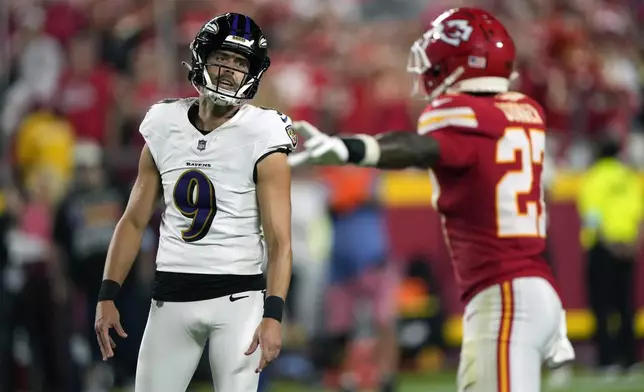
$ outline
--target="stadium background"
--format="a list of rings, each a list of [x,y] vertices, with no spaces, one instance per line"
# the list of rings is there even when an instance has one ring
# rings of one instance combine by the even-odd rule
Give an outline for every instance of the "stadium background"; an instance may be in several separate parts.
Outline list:
[[[18,211],[29,212],[3,226],[3,240],[9,251],[2,255],[2,313],[0,351],[15,359],[8,365],[0,359],[0,368],[9,369],[23,387],[34,373],[27,370],[31,362],[18,348],[23,339],[20,320],[8,299],[20,297],[20,286],[10,284],[17,270],[27,281],[31,270],[27,265],[42,264],[47,272],[66,261],[52,255],[56,236],[51,227],[60,203],[74,182],[74,160],[101,161],[117,187],[127,190],[132,181],[142,140],[135,129],[150,105],[163,98],[195,95],[179,62],[190,57],[186,47],[202,23],[215,14],[231,11],[244,13],[256,19],[268,37],[273,63],[264,80],[256,103],[280,109],[295,119],[304,119],[337,132],[376,133],[393,129],[412,129],[423,103],[408,100],[410,82],[405,72],[408,48],[430,21],[444,9],[464,5],[482,5],[503,20],[517,42],[519,56],[516,89],[534,96],[545,106],[550,124],[546,164],[549,205],[549,260],[554,267],[568,314],[569,333],[578,348],[581,366],[592,364],[593,319],[586,308],[583,252],[579,242],[579,221],[574,202],[579,176],[590,162],[591,148],[598,139],[610,133],[623,141],[625,153],[637,167],[644,169],[644,138],[641,96],[644,66],[643,28],[644,6],[639,0],[483,0],[479,1],[377,0],[7,0],[1,3],[0,41],[2,46],[0,67],[2,147],[0,203],[3,219]],[[431,377],[449,388],[460,337],[459,304],[438,221],[429,206],[430,186],[423,172],[408,171],[382,174],[375,192],[385,208],[392,262],[401,265],[420,257],[429,263],[435,287],[417,298],[402,286],[399,297],[401,317],[441,316],[442,331],[437,339],[440,350],[425,350],[412,369],[439,374]],[[83,300],[68,279],[46,274],[53,291],[32,308],[20,309],[23,318],[53,306],[68,309],[74,332],[83,331]],[[328,246],[328,227],[317,221],[306,241],[319,265],[323,265]],[[637,270],[637,337],[644,338],[644,267]],[[13,240],[36,238],[43,247],[38,256],[29,258],[12,248]],[[294,181],[319,182],[315,172],[305,172]],[[411,391],[429,381],[410,379],[406,388]],[[433,299],[441,303],[436,314],[426,312]],[[149,274],[140,273],[141,288],[149,282]],[[307,215],[306,207],[293,213]],[[582,390],[592,390],[592,380]],[[314,299],[307,307],[319,306]]]

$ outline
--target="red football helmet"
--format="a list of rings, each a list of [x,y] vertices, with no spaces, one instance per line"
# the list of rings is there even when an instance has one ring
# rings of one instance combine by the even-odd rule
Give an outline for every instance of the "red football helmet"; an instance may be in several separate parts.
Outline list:
[[[420,84],[424,89],[427,99],[432,100],[447,90],[473,92],[503,92],[508,90],[515,63],[515,44],[503,25],[487,11],[474,8],[456,8],[445,12],[434,20],[430,29],[412,45],[408,62],[407,71],[418,75],[414,89],[415,94],[421,92]]]

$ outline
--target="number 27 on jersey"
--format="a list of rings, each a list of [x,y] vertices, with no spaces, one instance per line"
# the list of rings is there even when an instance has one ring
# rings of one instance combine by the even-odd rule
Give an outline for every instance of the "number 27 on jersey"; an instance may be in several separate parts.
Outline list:
[[[541,173],[545,150],[545,132],[541,129],[525,129],[521,127],[508,127],[505,131],[503,136],[498,140],[496,148],[496,164],[505,164],[520,163],[520,167],[505,173],[496,186],[496,213],[498,236],[502,238],[531,237],[545,238],[546,228],[546,215],[541,178],[535,178],[536,173]],[[541,189],[537,194],[535,185]]]

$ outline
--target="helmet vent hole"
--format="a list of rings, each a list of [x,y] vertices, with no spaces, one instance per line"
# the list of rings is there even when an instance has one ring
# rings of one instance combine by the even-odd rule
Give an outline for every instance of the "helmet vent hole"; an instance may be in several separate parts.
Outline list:
[[[440,65],[438,63],[431,68],[432,76],[434,77],[438,77],[442,73],[442,69]]]

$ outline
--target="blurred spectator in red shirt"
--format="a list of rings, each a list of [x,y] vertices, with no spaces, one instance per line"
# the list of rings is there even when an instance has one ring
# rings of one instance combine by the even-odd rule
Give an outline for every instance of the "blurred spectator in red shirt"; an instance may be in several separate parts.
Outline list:
[[[138,47],[133,54],[130,68],[134,74],[125,77],[119,91],[120,102],[119,106],[124,117],[123,126],[119,138],[119,145],[124,146],[134,145],[139,150],[145,142],[138,131],[138,126],[151,106],[163,99],[177,97],[185,94],[178,94],[172,86],[162,82],[168,79],[164,76],[168,71],[165,63],[158,61],[158,48],[153,40]],[[186,78],[184,85],[190,86]],[[191,90],[181,89],[184,93]],[[138,154],[135,155],[138,160]]]
[[[108,70],[98,62],[98,48],[96,38],[90,33],[84,33],[74,37],[70,44],[69,51],[69,67],[65,72],[61,80],[59,98],[62,103],[63,111],[67,116],[74,127],[77,138],[94,140],[103,145],[111,145],[115,144],[113,132],[108,126],[113,104],[113,81]]]
[[[45,27],[46,32],[60,41],[65,46],[86,24],[86,19],[84,14],[69,1],[50,1],[48,6]]]

